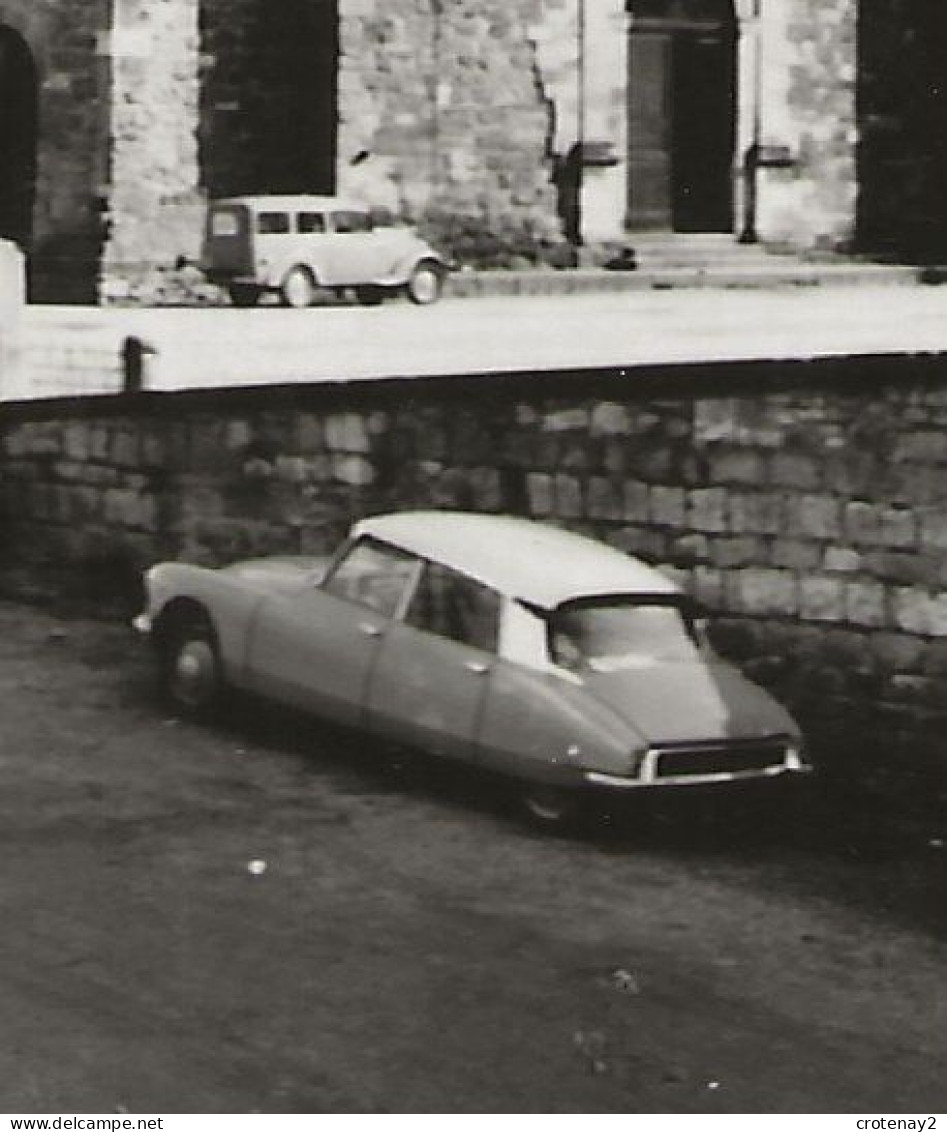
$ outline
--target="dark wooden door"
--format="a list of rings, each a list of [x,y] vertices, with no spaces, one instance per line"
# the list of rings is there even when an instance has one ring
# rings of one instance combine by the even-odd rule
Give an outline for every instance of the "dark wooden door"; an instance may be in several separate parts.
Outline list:
[[[673,135],[671,93],[673,36],[669,31],[648,31],[631,35],[629,43],[628,195],[627,222],[631,229],[668,229],[672,222],[671,144]]]
[[[731,37],[725,33],[680,32],[675,35],[672,68],[672,209],[674,230],[684,232],[718,232],[732,230],[732,192],[734,149],[735,76],[734,49]]]
[[[627,224],[632,230],[723,231],[732,229],[732,195],[736,98],[736,34],[732,6],[723,0],[634,0],[628,55],[628,181]]]

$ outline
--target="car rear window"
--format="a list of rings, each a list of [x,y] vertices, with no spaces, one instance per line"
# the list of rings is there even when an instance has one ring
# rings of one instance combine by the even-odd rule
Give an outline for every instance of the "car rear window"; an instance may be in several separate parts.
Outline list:
[[[268,211],[259,213],[257,220],[257,231],[261,234],[285,234],[290,232],[290,216],[285,212]]]
[[[694,660],[702,644],[698,628],[687,610],[677,602],[634,599],[604,600],[571,603],[559,608],[549,617],[549,651],[554,663],[571,670],[610,671],[648,663],[689,661]]]

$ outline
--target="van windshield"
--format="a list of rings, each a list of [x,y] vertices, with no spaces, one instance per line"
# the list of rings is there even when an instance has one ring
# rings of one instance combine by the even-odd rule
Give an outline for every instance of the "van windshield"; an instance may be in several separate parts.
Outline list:
[[[549,616],[549,652],[553,663],[573,671],[605,672],[662,662],[693,662],[699,657],[703,644],[702,635],[687,603],[677,599],[630,597],[609,598],[569,603],[560,607]]]

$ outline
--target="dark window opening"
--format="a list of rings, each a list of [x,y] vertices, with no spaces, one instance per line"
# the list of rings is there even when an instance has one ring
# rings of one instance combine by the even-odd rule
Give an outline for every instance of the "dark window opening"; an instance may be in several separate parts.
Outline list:
[[[947,252],[947,72],[947,14],[943,0],[871,0],[860,5],[858,27],[858,71],[857,104],[859,139],[857,154],[859,190],[857,210],[857,240],[862,249],[917,261],[940,261]]]
[[[199,153],[202,183],[211,197],[274,193],[307,193],[330,194],[334,192],[337,142],[339,42],[337,0],[268,0],[254,4],[237,4],[232,0],[201,0],[200,17],[202,70],[200,100]]]

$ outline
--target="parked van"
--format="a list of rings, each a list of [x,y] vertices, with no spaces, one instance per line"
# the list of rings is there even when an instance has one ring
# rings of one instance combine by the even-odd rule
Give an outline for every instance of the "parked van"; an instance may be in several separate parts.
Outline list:
[[[351,287],[360,303],[375,305],[394,292],[404,292],[415,303],[423,305],[435,302],[441,294],[444,276],[452,265],[408,227],[377,223],[374,213],[366,206],[334,197],[307,195],[237,197],[213,201],[209,205],[201,266],[210,280],[226,288],[235,306],[254,306],[264,292],[276,292],[286,306],[301,308],[311,305],[320,287],[339,293]]]

